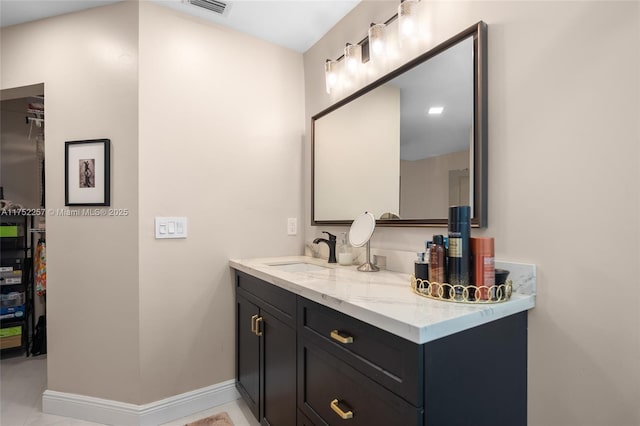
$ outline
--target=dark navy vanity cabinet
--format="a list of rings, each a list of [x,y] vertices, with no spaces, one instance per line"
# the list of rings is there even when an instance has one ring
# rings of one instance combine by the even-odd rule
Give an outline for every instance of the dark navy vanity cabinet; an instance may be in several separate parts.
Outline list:
[[[526,400],[527,372],[527,315],[525,311],[422,344],[417,344],[237,270],[237,388],[263,425],[282,426],[358,425],[379,426],[523,426],[527,423]]]
[[[255,416],[264,425],[296,425],[296,295],[264,282],[244,273],[238,272],[236,276],[237,315],[236,366],[237,388]]]

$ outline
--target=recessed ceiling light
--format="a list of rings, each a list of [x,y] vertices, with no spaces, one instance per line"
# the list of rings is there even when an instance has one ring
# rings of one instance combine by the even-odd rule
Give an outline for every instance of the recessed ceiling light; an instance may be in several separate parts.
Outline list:
[[[444,108],[442,107],[430,107],[428,111],[428,114],[433,115],[440,114],[443,112]]]

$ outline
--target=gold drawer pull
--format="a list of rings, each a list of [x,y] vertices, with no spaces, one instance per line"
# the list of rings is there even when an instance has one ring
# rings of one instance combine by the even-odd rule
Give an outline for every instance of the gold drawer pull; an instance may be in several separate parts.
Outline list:
[[[256,327],[255,322],[259,315],[253,315],[251,318],[251,332],[254,334],[256,334]]]
[[[343,419],[350,419],[354,416],[353,415],[352,411],[348,411],[344,412],[343,410],[338,407],[338,399],[335,399],[331,401],[330,405],[331,409]]]
[[[262,316],[255,319],[255,334],[258,336],[262,336],[263,334],[263,333],[260,329],[260,324],[263,320]]]
[[[332,330],[330,334],[330,337],[335,340],[339,342],[344,344],[348,344],[353,343],[353,337],[351,336],[343,336],[337,331],[339,330]]]

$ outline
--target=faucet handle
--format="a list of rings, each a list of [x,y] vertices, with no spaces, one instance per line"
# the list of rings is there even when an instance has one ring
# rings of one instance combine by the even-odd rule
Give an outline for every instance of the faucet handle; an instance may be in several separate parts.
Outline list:
[[[334,235],[326,231],[322,231],[322,232],[327,234],[329,238],[330,241],[336,241],[336,235]]]

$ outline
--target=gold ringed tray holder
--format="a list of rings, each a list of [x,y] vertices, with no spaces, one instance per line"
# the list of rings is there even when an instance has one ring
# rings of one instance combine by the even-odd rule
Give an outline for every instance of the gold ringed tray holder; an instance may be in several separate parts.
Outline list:
[[[509,300],[512,294],[512,280],[507,280],[505,284],[489,286],[473,286],[453,285],[446,283],[431,282],[417,278],[411,274],[411,285],[413,292],[420,296],[436,300],[458,303],[477,304],[487,304],[500,303]]]

